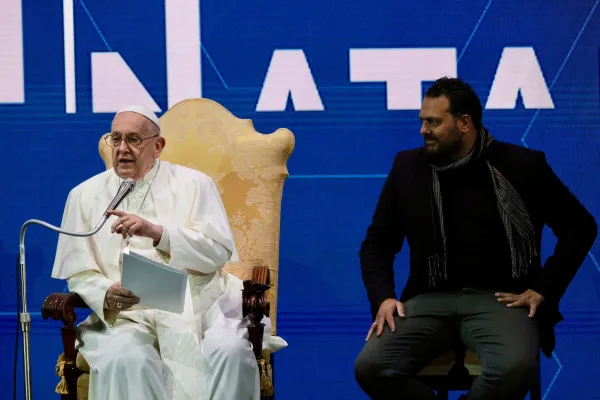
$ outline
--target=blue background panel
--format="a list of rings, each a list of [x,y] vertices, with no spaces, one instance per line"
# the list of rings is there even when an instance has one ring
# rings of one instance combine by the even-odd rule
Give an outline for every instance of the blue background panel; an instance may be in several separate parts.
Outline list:
[[[258,131],[268,133],[285,126],[296,135],[296,148],[289,161],[290,178],[285,184],[282,216],[278,332],[291,346],[277,354],[276,387],[280,399],[365,399],[353,378],[353,361],[361,347],[370,323],[369,308],[361,279],[358,252],[385,177],[397,151],[421,145],[417,110],[387,110],[385,82],[350,82],[350,49],[456,48],[458,75],[472,84],[485,106],[505,47],[533,47],[555,107],[551,109],[526,109],[520,96],[514,109],[485,109],[484,123],[498,139],[545,151],[551,166],[595,217],[599,218],[600,145],[599,50],[600,25],[599,0],[577,0],[566,2],[472,0],[403,2],[385,0],[332,2],[312,0],[233,2],[200,0],[202,95],[222,104],[240,118],[251,118]],[[7,397],[12,390],[16,300],[15,267],[19,228],[32,217],[59,224],[69,189],[105,168],[97,153],[97,139],[109,129],[112,113],[93,113],[91,52],[118,52],[161,109],[168,109],[165,4],[178,7],[173,0],[161,2],[102,0],[73,1],[77,113],[66,113],[63,20],[63,2],[21,1],[25,104],[0,104],[0,124],[4,151],[0,163],[0,183],[5,195],[0,198],[0,261],[6,272],[0,286],[0,384]],[[557,327],[557,348],[552,358],[542,360],[542,387],[545,399],[598,399],[597,361],[600,348],[596,339],[600,330],[600,244],[596,243],[560,304],[566,320]],[[53,369],[60,350],[59,324],[40,320],[39,307],[48,293],[64,290],[64,282],[50,279],[57,235],[36,225],[27,234],[28,285],[32,324],[33,381],[35,398],[52,398],[57,379]],[[303,50],[325,111],[296,111],[290,98],[283,112],[256,112],[256,108],[274,50]],[[400,291],[407,277],[408,251],[407,246],[396,259],[396,281]],[[549,256],[556,241],[548,229],[543,242],[543,257]],[[22,370],[19,364],[17,389],[22,392]],[[432,82],[422,82],[423,91]]]

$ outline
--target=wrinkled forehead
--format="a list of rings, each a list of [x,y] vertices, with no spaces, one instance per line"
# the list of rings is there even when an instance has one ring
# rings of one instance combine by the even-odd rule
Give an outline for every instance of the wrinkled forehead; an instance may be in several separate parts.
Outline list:
[[[420,119],[442,119],[450,115],[449,110],[449,100],[444,96],[434,98],[430,97],[425,97],[422,103],[421,109],[419,115]]]
[[[128,134],[136,134],[142,136],[146,133],[147,129],[147,125],[150,121],[145,117],[139,114],[132,112],[123,112],[116,115],[113,120],[111,126],[111,133]]]

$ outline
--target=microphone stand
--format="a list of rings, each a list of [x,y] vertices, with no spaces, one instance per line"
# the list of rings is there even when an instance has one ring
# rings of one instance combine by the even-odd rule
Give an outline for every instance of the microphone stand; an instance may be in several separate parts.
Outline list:
[[[20,233],[20,265],[21,285],[22,311],[19,317],[21,325],[23,344],[25,382],[25,400],[32,400],[31,387],[30,349],[30,342],[29,338],[31,317],[27,305],[26,276],[25,249],[24,243],[26,228],[32,224],[38,224],[46,227],[54,231],[72,236],[85,237],[93,235],[99,231],[108,219],[106,214],[93,231],[81,233],[68,231],[42,221],[34,219],[27,221],[22,227]]]
[[[31,319],[27,304],[26,277],[25,248],[24,242],[27,227],[32,224],[38,224],[57,232],[71,236],[82,237],[92,236],[98,232],[104,225],[109,217],[107,211],[115,209],[126,196],[133,191],[135,183],[128,178],[122,185],[119,191],[98,223],[94,229],[90,231],[81,233],[66,230],[37,219],[32,219],[25,222],[21,228],[20,233],[19,255],[20,263],[21,287],[22,310],[19,316],[21,327],[23,342],[24,372],[25,396],[25,400],[32,400],[31,374],[30,355],[30,331]]]

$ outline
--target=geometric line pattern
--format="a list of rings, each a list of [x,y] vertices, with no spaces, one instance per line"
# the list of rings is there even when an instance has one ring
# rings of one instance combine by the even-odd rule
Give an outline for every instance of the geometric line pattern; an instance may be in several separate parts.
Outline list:
[[[551,390],[563,367],[563,366],[558,356],[554,351],[552,354],[553,359],[557,362],[558,368],[553,377],[546,390],[543,395],[542,400],[545,400],[547,396]]]
[[[562,63],[554,77],[549,87],[550,90],[552,90],[571,56],[582,35],[586,28],[597,7],[600,2],[600,0],[596,0],[578,33],[569,50],[564,58]],[[534,123],[537,119],[541,110],[537,109],[535,113],[522,136],[521,141],[525,147],[528,147],[526,139]]]
[[[226,82],[224,78],[210,55],[203,44],[201,44],[201,48],[204,54],[209,62],[224,88],[229,91],[229,86]]]
[[[471,42],[474,36],[478,30],[480,26],[480,25],[488,11],[493,2],[493,0],[489,0],[487,4],[479,18],[471,33],[459,55],[456,62],[460,62]]]
[[[108,50],[112,53],[112,49],[96,22],[89,10],[83,1],[84,0],[79,0],[79,2],[90,21],[98,34]]]
[[[600,267],[599,263],[596,258],[592,252],[591,252],[587,255],[589,255],[592,262],[595,266],[598,272],[600,272]]]

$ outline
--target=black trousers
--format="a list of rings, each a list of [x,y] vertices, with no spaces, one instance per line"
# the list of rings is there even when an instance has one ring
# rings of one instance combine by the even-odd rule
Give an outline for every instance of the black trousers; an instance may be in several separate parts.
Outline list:
[[[471,400],[524,399],[536,378],[539,349],[539,334],[537,324],[534,319],[528,317],[529,308],[508,308],[506,304],[498,303],[494,292],[465,289],[458,292],[422,294],[404,302],[406,318],[395,317],[396,332],[391,332],[387,324],[381,337],[373,335],[365,345],[355,363],[355,377],[361,388],[374,400],[395,399],[436,399],[434,392],[418,379],[417,375],[429,362],[461,341],[476,353],[482,364],[483,373],[473,384],[467,398]]]

